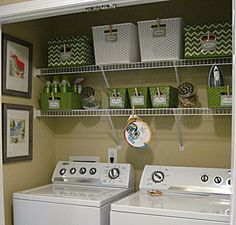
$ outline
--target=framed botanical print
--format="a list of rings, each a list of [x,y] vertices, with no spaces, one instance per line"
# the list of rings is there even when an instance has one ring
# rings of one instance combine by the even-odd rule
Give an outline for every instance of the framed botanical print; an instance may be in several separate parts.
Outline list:
[[[2,61],[2,93],[6,95],[18,96],[19,97],[31,98],[32,86],[32,49],[33,47],[31,43],[25,41],[3,33],[3,43],[2,50],[3,48]]]
[[[28,160],[32,160],[32,155],[33,123],[33,107],[31,106],[11,104],[3,104],[3,129],[2,133],[3,139],[3,163],[21,161]]]

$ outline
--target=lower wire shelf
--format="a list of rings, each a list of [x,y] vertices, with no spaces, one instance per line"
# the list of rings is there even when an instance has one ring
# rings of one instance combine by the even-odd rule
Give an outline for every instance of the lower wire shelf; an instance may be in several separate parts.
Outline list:
[[[203,108],[148,108],[146,109],[136,109],[135,108],[134,113],[132,109],[106,109],[84,110],[54,110],[46,111],[36,110],[36,117],[84,117],[107,116],[118,116],[116,117],[129,116],[133,114],[133,113],[138,116],[174,116],[178,115],[182,116],[207,115],[211,116],[212,115],[224,116],[228,115],[232,115],[232,109],[230,108],[219,108],[215,109]]]

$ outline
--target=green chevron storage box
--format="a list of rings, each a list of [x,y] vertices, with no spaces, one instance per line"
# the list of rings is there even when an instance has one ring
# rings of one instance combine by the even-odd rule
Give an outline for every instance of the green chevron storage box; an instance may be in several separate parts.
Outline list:
[[[229,22],[220,22],[218,23],[198,25],[187,25],[185,28],[185,58],[193,58],[216,57],[232,57],[232,24]]]
[[[91,39],[85,36],[79,36],[75,37],[72,37],[52,39],[48,41],[48,67],[56,67],[77,66],[94,65],[95,61],[94,62],[94,57],[93,44]]]
[[[151,103],[149,89],[148,87],[139,87],[135,88],[128,88],[128,92],[131,106],[137,108],[147,108],[151,107]]]
[[[64,93],[55,93],[54,96],[54,101],[50,93],[41,93],[40,96],[40,107],[42,111],[57,110],[66,110],[81,109],[81,99],[80,94],[71,92],[66,92]]]
[[[157,86],[153,87],[149,87],[151,100],[152,106],[154,108],[174,108],[178,107],[178,92],[176,88],[169,86]]]
[[[223,87],[208,87],[208,91],[207,89],[208,95],[208,107],[211,108],[225,108],[232,107],[232,91],[228,88],[225,86]]]
[[[108,90],[107,88],[108,100],[109,104],[109,108],[116,109],[121,109],[130,108],[130,103],[129,99],[128,92],[127,88],[109,88]]]

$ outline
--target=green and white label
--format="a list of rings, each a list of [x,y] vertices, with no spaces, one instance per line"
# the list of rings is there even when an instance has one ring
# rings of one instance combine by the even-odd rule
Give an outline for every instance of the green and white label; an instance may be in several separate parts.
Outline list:
[[[60,100],[50,100],[48,101],[49,103],[49,109],[60,109]]]
[[[232,106],[232,95],[221,95],[221,106],[223,107],[227,107]]]
[[[144,105],[144,96],[132,96],[131,101],[132,101],[132,105]]]
[[[161,96],[157,95],[154,95],[153,98],[153,104],[154,106],[165,105],[167,104],[167,100],[166,95],[159,95]]]
[[[110,97],[110,106],[114,106],[113,107],[115,106],[122,107],[122,97]]]

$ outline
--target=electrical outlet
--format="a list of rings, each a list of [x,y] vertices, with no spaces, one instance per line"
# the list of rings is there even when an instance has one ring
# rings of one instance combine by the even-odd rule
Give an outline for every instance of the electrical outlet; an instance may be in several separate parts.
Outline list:
[[[108,162],[112,163],[116,163],[117,161],[117,149],[115,148],[108,148]]]

